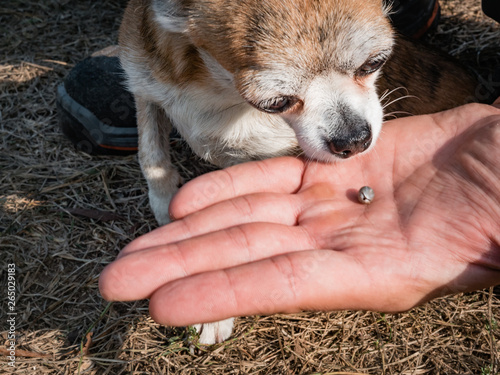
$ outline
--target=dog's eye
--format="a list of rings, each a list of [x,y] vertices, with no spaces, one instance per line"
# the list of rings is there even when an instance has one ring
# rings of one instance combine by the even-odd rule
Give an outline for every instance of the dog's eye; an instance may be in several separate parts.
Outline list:
[[[360,66],[356,72],[356,76],[361,77],[363,77],[371,74],[375,72],[381,68],[387,60],[385,58],[377,57],[378,58],[374,58],[367,60],[361,67]]]
[[[280,113],[285,111],[296,103],[296,99],[289,97],[279,97],[271,99],[258,103],[257,107],[262,110],[269,113]]]

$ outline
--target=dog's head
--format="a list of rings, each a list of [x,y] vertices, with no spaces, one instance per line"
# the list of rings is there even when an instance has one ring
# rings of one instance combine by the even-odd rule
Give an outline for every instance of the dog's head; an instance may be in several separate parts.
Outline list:
[[[308,157],[324,161],[344,159],[366,150],[374,143],[380,131],[383,114],[375,86],[379,70],[391,54],[393,43],[393,33],[382,0],[171,0],[156,0],[156,5],[165,16],[162,23],[172,31],[186,33],[201,52],[206,63],[213,71],[222,67],[245,100],[257,109],[283,117],[294,130],[300,145]]]

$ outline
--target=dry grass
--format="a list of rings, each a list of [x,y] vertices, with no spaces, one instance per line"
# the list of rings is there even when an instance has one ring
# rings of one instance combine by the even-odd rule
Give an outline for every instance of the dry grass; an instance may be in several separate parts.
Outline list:
[[[146,190],[135,157],[91,157],[75,151],[60,133],[56,119],[55,88],[74,64],[96,50],[114,43],[125,0],[93,1],[46,0],[42,2],[13,0],[3,0],[0,10],[0,193],[1,298],[2,311],[6,311],[6,263],[15,263],[17,268],[16,334],[18,357],[14,368],[9,367],[7,357],[0,354],[0,373],[33,374],[317,374],[354,373],[379,374],[489,374],[499,373],[500,299],[490,290],[439,299],[404,314],[388,315],[366,312],[308,313],[239,319],[231,340],[219,346],[190,349],[192,338],[190,330],[160,326],[149,319],[146,302],[108,304],[101,299],[97,286],[99,273],[128,241],[149,230],[155,225],[147,204]],[[442,0],[444,13],[442,26],[431,39],[483,73],[492,65],[500,66],[499,42],[500,28],[480,15],[475,0]],[[0,352],[7,336],[6,317],[2,314]],[[108,213],[98,220],[82,215],[82,210]]]

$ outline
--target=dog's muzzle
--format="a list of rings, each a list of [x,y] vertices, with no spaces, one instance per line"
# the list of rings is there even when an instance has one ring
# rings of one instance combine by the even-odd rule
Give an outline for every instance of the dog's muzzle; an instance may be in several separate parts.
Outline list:
[[[328,148],[332,154],[339,158],[346,159],[362,152],[369,148],[372,142],[373,137],[371,127],[365,118],[355,112],[347,110],[345,107],[340,109],[337,114],[328,138],[325,140]]]

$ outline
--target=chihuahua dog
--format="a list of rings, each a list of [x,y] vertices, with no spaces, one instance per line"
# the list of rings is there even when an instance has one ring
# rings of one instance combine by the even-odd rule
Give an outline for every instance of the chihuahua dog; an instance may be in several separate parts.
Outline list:
[[[334,162],[352,157],[373,147],[380,132],[384,116],[383,92],[386,101],[393,102],[389,109],[397,114],[417,114],[434,112],[462,104],[469,100],[475,88],[474,82],[464,70],[448,59],[395,35],[387,16],[389,10],[379,0],[131,0],[127,8],[120,30],[120,58],[127,77],[128,86],[135,97],[138,119],[140,164],[148,184],[151,207],[160,226],[169,222],[168,208],[171,198],[182,182],[180,175],[172,165],[169,153],[169,135],[173,125],[198,156],[222,168],[246,161],[285,155],[300,155],[323,162]],[[201,343],[223,342],[232,332],[233,318],[220,322],[198,325]],[[400,87],[406,89],[408,98],[400,101],[396,96]]]

